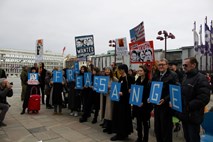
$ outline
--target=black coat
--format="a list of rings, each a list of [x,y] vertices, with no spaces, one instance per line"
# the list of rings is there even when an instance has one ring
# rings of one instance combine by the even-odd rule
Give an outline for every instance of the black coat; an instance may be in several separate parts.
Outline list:
[[[133,128],[131,116],[131,106],[129,103],[129,96],[130,98],[129,89],[131,88],[131,84],[134,84],[134,78],[130,77],[131,76],[126,77],[122,77],[122,75],[119,79],[119,81],[121,84],[121,90],[120,92],[124,93],[123,94],[120,98],[119,102],[114,102],[113,115],[112,124],[113,132],[118,133],[116,134],[126,136],[133,132]]]
[[[189,73],[188,72],[184,78],[183,77],[182,88],[182,107],[183,113],[181,113],[180,112],[179,117],[182,121],[187,122],[199,124],[203,121],[204,112],[204,108],[208,103],[210,100],[210,86],[207,79],[206,79],[205,75],[202,74],[198,72],[199,71],[195,69]]]
[[[140,107],[134,105],[133,108],[133,117],[142,117],[142,120],[146,121],[150,119],[150,112],[151,112],[153,108],[152,104],[147,102],[148,97],[149,99],[150,87],[149,82],[147,76],[141,83],[141,77],[138,77],[135,83],[137,84],[135,85],[140,85],[144,86],[143,93],[143,97],[142,101],[143,105]]]

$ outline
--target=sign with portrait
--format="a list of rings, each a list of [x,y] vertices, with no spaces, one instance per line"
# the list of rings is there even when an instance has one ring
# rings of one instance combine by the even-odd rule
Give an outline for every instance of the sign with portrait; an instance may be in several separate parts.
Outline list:
[[[93,35],[87,35],[85,36],[81,36],[75,37],[76,52],[77,58],[87,57],[88,56],[95,55],[94,43],[94,39]]]
[[[123,56],[128,55],[127,45],[127,41],[126,38],[120,38],[115,40],[116,42],[116,55],[119,56]]]
[[[38,64],[38,62],[42,62],[43,60],[43,39],[38,39],[36,42],[36,47],[35,54],[36,52],[35,56],[35,60]]]
[[[28,73],[28,82],[26,82],[30,85],[38,85],[39,84],[38,77],[38,73]]]
[[[145,42],[137,42],[131,43],[129,44],[130,54],[130,62],[133,64],[150,63],[154,63],[155,59],[154,61],[154,50],[153,41],[147,41]]]

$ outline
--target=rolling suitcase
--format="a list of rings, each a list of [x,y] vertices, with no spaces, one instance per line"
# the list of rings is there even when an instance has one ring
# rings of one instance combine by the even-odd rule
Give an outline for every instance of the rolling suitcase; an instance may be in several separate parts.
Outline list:
[[[38,94],[38,90],[34,85],[31,89],[30,98],[29,97],[28,108],[28,113],[31,111],[35,113],[38,113],[40,109],[40,95]],[[33,91],[34,89],[36,93],[34,94],[33,95]]]

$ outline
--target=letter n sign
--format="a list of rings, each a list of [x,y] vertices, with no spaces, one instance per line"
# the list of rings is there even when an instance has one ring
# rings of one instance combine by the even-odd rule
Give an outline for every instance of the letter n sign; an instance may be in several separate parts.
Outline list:
[[[159,103],[162,93],[163,82],[159,82],[153,81],[151,85],[151,89],[149,99],[150,102],[154,104],[159,104]]]
[[[140,85],[131,85],[131,89],[129,103],[135,105],[140,106],[142,104],[143,90],[144,87]]]
[[[173,109],[177,111],[182,112],[182,105],[181,94],[181,90],[180,86],[174,85],[169,85],[170,95],[170,100],[172,105],[172,109]]]
[[[121,87],[121,83],[116,82],[112,82],[111,87],[110,93],[110,97],[112,101],[119,101],[120,97],[119,99],[119,94]]]
[[[53,71],[53,82],[56,83],[62,83],[63,78],[62,71]]]

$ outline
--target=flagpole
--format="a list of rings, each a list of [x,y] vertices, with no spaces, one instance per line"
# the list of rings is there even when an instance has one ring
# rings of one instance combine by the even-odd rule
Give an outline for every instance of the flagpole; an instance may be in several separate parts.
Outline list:
[[[206,49],[206,72],[208,71],[208,50]],[[207,24],[207,15],[205,19],[205,22]],[[206,46],[206,42],[205,42],[205,46]],[[207,32],[205,31],[205,32]],[[206,33],[205,34],[206,34]],[[206,36],[206,35],[205,35]]]

